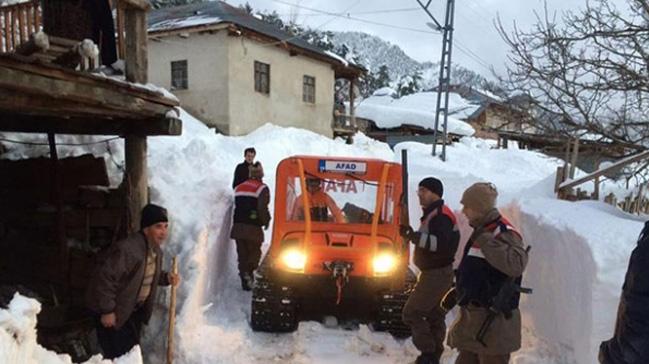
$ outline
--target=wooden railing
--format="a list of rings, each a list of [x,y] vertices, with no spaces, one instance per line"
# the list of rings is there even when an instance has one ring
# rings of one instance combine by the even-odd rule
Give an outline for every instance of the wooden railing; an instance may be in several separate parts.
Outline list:
[[[40,30],[41,26],[41,19],[40,0],[29,0],[31,1],[10,5],[0,6],[0,53],[7,52],[12,52],[20,44],[28,41],[30,35]]]

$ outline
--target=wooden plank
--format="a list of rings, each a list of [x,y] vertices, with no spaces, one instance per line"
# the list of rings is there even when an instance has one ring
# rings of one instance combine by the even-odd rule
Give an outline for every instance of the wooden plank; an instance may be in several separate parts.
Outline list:
[[[120,0],[121,3],[123,3],[125,7],[142,11],[147,11],[152,8],[148,0]]]
[[[6,9],[4,12],[4,22],[5,30],[4,28],[5,34],[5,52],[10,52],[13,48],[12,44],[11,25],[11,13],[10,9]]]
[[[39,158],[12,160],[0,159],[0,175],[5,176],[11,176],[11,178],[4,178],[0,179],[0,188],[4,189],[21,190],[35,190],[43,187],[43,181],[50,181],[54,178],[53,175],[52,162],[47,158]],[[59,163],[62,175],[65,176],[62,188],[67,190],[72,189],[78,193],[77,189],[79,185],[94,185],[109,186],[109,181],[106,166],[104,159],[96,157],[90,154],[85,155],[60,159]]]
[[[38,10],[34,7],[34,6],[30,4],[30,6],[26,6],[25,9],[25,13],[27,30],[27,34],[30,35],[38,31],[34,26],[34,23],[33,12]]]
[[[127,194],[128,198],[128,209],[129,213],[128,232],[134,232],[139,230],[139,226],[141,211],[148,200],[147,171],[147,143],[145,137],[128,136],[125,140],[126,173],[125,177],[129,190]]]
[[[148,83],[147,70],[148,66],[147,55],[147,30],[146,13],[142,11],[126,8],[125,13],[126,41],[125,57],[126,77],[127,81],[144,84]]]
[[[38,95],[61,101],[75,101],[81,104],[86,104],[103,107],[107,110],[126,111],[139,115],[149,116],[166,114],[169,108],[163,105],[149,102],[120,91],[114,88],[96,87],[91,84],[74,82],[73,80],[48,78],[28,72],[0,67],[0,88]]]
[[[117,17],[117,41],[118,59],[124,59],[125,53],[125,43],[124,34],[125,30],[124,21],[124,9],[120,0],[117,3],[116,19]]]
[[[27,33],[25,27],[25,8],[24,4],[19,4],[21,5],[17,8],[18,24],[19,27],[18,32],[20,41],[19,44],[23,44],[22,43],[27,41]]]
[[[112,136],[117,135],[146,135],[150,136],[161,135],[181,135],[182,129],[182,123],[179,119],[157,118],[134,119],[130,118],[108,118],[68,117],[16,114],[5,112],[0,112],[0,131],[39,133],[53,132],[63,134],[100,135]]]
[[[574,187],[583,183],[591,180],[597,177],[602,176],[609,172],[614,171],[628,164],[645,159],[649,158],[649,149],[639,153],[628,157],[618,161],[604,168],[598,170],[585,176],[572,180],[568,180],[562,183],[559,187],[561,189],[565,189]]]
[[[136,97],[146,101],[167,106],[179,106],[178,100],[169,99],[157,92],[135,85],[105,77],[101,77],[90,73],[76,71],[53,65],[34,64],[34,60],[27,57],[23,57],[15,55],[0,55],[0,69],[4,68],[26,72],[50,78],[69,81],[76,84],[89,85],[95,88],[110,88],[121,94],[130,94],[125,97]]]
[[[34,0],[34,21],[35,31],[39,31],[42,24],[41,23],[41,12],[40,1],[38,0]]]

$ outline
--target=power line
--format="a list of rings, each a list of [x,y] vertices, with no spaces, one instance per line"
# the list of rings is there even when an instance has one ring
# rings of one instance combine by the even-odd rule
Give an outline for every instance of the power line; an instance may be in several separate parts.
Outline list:
[[[410,12],[419,11],[419,8],[400,8],[396,9],[389,9],[370,11],[348,12],[345,14],[350,15],[365,15],[378,14],[393,13]],[[317,12],[313,12],[308,14],[298,14],[304,16],[325,16],[331,14],[325,14]],[[274,13],[280,16],[285,16],[296,15],[291,13]],[[294,4],[295,7],[300,5]]]
[[[438,32],[400,26],[385,23],[377,22],[361,18],[354,17],[347,15],[339,14],[321,10],[303,6],[280,0],[271,0],[271,1],[282,4],[315,12],[333,16],[364,23],[381,26],[404,30],[429,34],[441,34]]]

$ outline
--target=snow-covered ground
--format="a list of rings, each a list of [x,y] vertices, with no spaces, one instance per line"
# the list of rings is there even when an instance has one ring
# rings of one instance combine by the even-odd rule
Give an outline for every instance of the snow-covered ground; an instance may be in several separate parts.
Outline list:
[[[430,146],[414,143],[401,143],[392,151],[387,145],[358,134],[350,146],[339,140],[332,140],[304,130],[266,125],[245,137],[227,137],[217,134],[183,112],[183,136],[149,138],[149,167],[152,202],[166,206],[172,215],[171,236],[165,247],[167,262],[173,254],[179,256],[183,282],[179,290],[176,356],[179,363],[405,363],[418,355],[410,340],[398,341],[383,333],[374,333],[364,326],[354,331],[325,327],[315,322],[303,322],[295,333],[279,335],[252,332],[248,325],[250,293],[241,291],[236,270],[236,251],[229,235],[233,198],[230,186],[233,171],[246,147],[254,146],[266,172],[265,182],[274,190],[274,169],[282,158],[297,154],[367,157],[397,160],[401,149],[409,150],[410,201],[417,202],[415,191],[418,181],[425,176],[436,176],[445,183],[445,200],[455,210],[460,211],[459,199],[463,190],[477,180],[496,183],[500,192],[499,205],[520,229],[527,243],[533,246],[524,284],[534,288],[534,294],[523,297],[524,347],[513,356],[512,363],[594,363],[599,342],[612,334],[615,312],[628,258],[642,225],[638,219],[600,202],[569,203],[553,197],[554,174],[560,162],[538,153],[515,149],[503,150],[491,149],[493,143],[469,137],[447,149],[448,162],[430,156]],[[147,330],[143,346],[145,362],[163,362],[166,321],[164,307],[167,297],[161,297],[158,310]],[[93,153],[114,157],[118,166],[123,158],[122,141],[110,141],[112,154],[106,154],[105,143],[94,146]],[[18,157],[26,153],[19,148],[8,144],[10,157]],[[465,219],[459,217],[464,240],[470,231]],[[410,207],[412,222],[421,215],[414,203]],[[78,150],[60,147],[60,155],[78,154]],[[112,165],[113,181],[119,181],[119,169]],[[448,349],[444,361],[450,363],[454,353]]]

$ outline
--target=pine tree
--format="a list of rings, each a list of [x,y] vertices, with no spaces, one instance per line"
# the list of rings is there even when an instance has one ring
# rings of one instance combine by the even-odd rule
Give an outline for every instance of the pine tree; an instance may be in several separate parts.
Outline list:
[[[388,67],[385,65],[381,65],[383,66],[380,66],[375,78],[374,90],[372,90],[372,92],[376,90],[385,87],[389,87],[391,82],[389,71]]]

